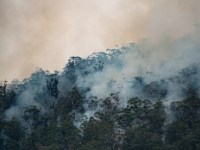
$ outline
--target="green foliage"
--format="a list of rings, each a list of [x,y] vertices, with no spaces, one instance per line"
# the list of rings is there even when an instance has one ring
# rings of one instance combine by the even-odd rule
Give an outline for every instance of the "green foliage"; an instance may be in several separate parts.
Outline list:
[[[0,138],[0,150],[3,150],[4,148],[4,147],[3,140],[4,142],[3,138]]]
[[[91,119],[87,122],[84,122],[82,127],[83,131],[82,144],[86,145],[83,147],[86,148],[89,142],[94,144],[93,146],[97,144],[98,145],[102,145],[104,146],[100,148],[105,148],[114,149],[112,148],[115,141],[114,123],[113,122],[103,121],[98,121],[93,118],[89,118]]]
[[[81,149],[82,150],[110,150],[112,149],[108,148],[102,143],[98,141],[89,141],[91,142],[87,142],[87,144],[82,146]]]
[[[12,89],[10,92],[8,88],[7,90],[7,81],[5,81],[3,85],[0,85],[0,120],[2,119],[3,111],[4,113],[5,109],[9,108],[12,103],[15,96],[16,95]]]
[[[167,127],[166,134],[166,142],[171,145],[173,145],[179,149],[188,150],[197,150],[199,149],[200,139],[200,117],[198,111],[199,113],[200,107],[200,100],[197,96],[196,92],[194,90],[190,89],[189,89],[187,93],[187,95],[188,97],[184,100],[178,103],[176,110],[176,115],[178,120],[177,120]]]
[[[140,150],[145,150],[143,149],[151,150],[156,149],[158,147],[162,146],[162,142],[161,137],[160,135],[157,135],[152,132],[151,132],[147,129],[143,127],[137,127],[135,128],[131,128],[127,130],[125,134],[124,143],[122,145],[122,149],[127,150],[131,150],[135,149]]]
[[[46,88],[48,93],[52,96],[56,98],[58,97],[58,79],[54,78],[50,78],[52,79],[47,80]]]
[[[123,108],[118,108],[119,98],[117,93],[111,93],[107,98],[98,100],[97,97],[92,97],[86,102],[83,95],[79,91],[78,87],[74,87],[72,91],[68,92],[68,96],[60,98],[57,102],[50,105],[50,114],[43,114],[41,109],[35,106],[25,107],[22,116],[23,122],[13,118],[11,121],[0,120],[0,129],[1,133],[0,140],[0,150],[8,149],[9,150],[90,150],[169,150],[196,150],[200,149],[200,118],[199,114],[200,108],[200,100],[194,90],[188,90],[187,94],[187,98],[182,101],[173,103],[171,109],[175,115],[175,120],[172,124],[165,125],[166,115],[162,101],[158,100],[151,101],[147,100],[142,100],[137,97],[131,98],[128,102],[127,107]],[[94,109],[98,106],[99,110],[95,113],[93,117],[87,119],[78,127],[74,125],[75,119],[77,114],[82,115],[87,111],[82,105],[87,102],[89,108]],[[6,99],[2,91],[1,93],[1,101]],[[73,68],[73,63],[71,67]]]

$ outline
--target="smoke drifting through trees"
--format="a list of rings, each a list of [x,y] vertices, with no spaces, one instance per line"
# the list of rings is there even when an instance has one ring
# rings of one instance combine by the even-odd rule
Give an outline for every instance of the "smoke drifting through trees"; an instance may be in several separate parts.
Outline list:
[[[39,68],[28,78],[21,81],[15,80],[9,84],[6,82],[0,86],[1,130],[0,143],[0,148],[15,149],[38,149],[42,148],[49,149],[61,149],[73,147],[72,149],[93,149],[101,147],[112,149],[134,149],[148,147],[148,149],[182,147],[179,141],[183,141],[185,136],[189,139],[192,135],[192,141],[186,144],[187,148],[197,149],[200,142],[198,139],[198,128],[200,105],[200,62],[199,58],[200,54],[200,47],[199,43],[200,33],[197,27],[195,32],[178,39],[173,39],[167,33],[162,37],[159,43],[155,43],[148,39],[126,45],[118,49],[108,49],[104,52],[94,53],[86,58],[76,57],[71,57],[62,72],[56,71],[52,73],[43,70]],[[182,137],[176,136],[182,132],[186,135]],[[191,135],[187,134],[190,131]]]
[[[47,70],[46,72],[39,68],[30,78],[26,79],[22,82],[16,81],[9,85],[15,92],[19,94],[12,106],[5,111],[5,117],[8,121],[14,117],[20,119],[23,108],[32,105],[42,109],[42,113],[49,113],[49,107],[59,99],[68,95],[68,92],[74,87],[78,87],[79,91],[83,94],[87,102],[91,102],[91,100],[98,105],[94,108],[90,109],[86,102],[82,107],[85,107],[85,114],[89,119],[99,108],[100,99],[104,99],[112,93],[115,93],[119,100],[118,107],[122,108],[127,106],[127,100],[133,97],[137,96],[143,99],[161,99],[165,105],[169,107],[172,102],[178,101],[184,98],[183,90],[190,88],[196,89],[199,95],[199,59],[200,53],[198,39],[199,41],[199,29],[196,29],[196,32],[179,39],[173,39],[167,34],[161,39],[159,44],[155,44],[150,40],[143,40],[137,43],[132,43],[119,49],[109,49],[105,52],[95,53],[84,59],[77,57],[71,57],[63,72],[56,71],[55,74],[50,74]]]
[[[28,22],[24,26],[23,21],[19,23],[18,14],[12,14],[15,18],[13,26],[27,27],[30,22],[31,27],[24,30],[13,30],[7,35],[3,32],[2,37],[8,36],[9,38],[2,40],[2,52],[10,48],[0,63],[7,62],[11,57],[14,61],[19,56],[18,49],[22,49],[19,55],[23,57],[36,56],[29,62],[22,58],[17,64],[24,63],[29,68],[36,58],[40,62],[44,62],[49,65],[49,61],[53,58],[56,65],[58,57],[53,49],[66,47],[62,43],[67,39],[84,51],[86,47],[93,48],[100,41],[101,45],[97,45],[97,51],[105,45],[121,43],[122,39],[127,43],[135,39],[134,43],[125,44],[116,48],[96,53],[84,58],[74,56],[69,59],[63,71],[57,71],[51,72],[38,68],[30,77],[20,81],[16,79],[10,83],[6,81],[0,85],[0,149],[78,149],[82,150],[99,149],[119,150],[146,149],[152,150],[167,149],[192,149],[196,150],[200,148],[199,132],[200,110],[200,32],[199,25],[195,24],[193,30],[190,23],[198,23],[199,2],[195,0],[191,1],[153,1],[125,1],[109,1],[113,7],[111,11],[109,6],[98,9],[103,2],[98,1],[91,3],[79,3],[83,8],[81,12],[86,16],[90,16],[85,20],[90,20],[94,28],[89,29],[82,19],[77,22],[83,23],[82,28],[73,28],[69,33],[75,32],[72,39],[62,36],[67,23],[67,28],[76,24],[77,20],[68,16],[69,21],[59,26],[55,24],[54,19],[63,23],[63,15],[57,18],[52,16],[62,13],[64,4],[68,4],[69,8],[75,8],[72,12],[75,13],[77,8],[69,0],[56,3],[43,1],[28,3],[24,1],[13,2],[14,9],[19,10],[19,15]],[[93,34],[87,34],[95,30],[94,34],[103,37],[95,39],[94,45],[90,45]],[[3,12],[5,8],[9,8],[10,1],[0,1]],[[78,35],[80,39],[88,39],[89,43],[83,46],[77,40]],[[11,28],[6,21],[1,24],[1,28],[7,30]],[[99,17],[103,14],[108,17],[99,18],[89,14],[97,9],[95,16],[99,13]],[[5,43],[14,34],[10,47]],[[44,55],[48,53],[49,60],[41,56],[41,48]],[[5,68],[13,67],[13,62],[9,62]],[[132,15],[134,13],[142,13],[143,17]],[[117,12],[113,18],[109,11]],[[124,30],[131,31],[122,37]],[[18,68],[20,78],[24,73]],[[72,50],[78,47],[66,45]],[[132,9],[139,6],[142,11]],[[8,16],[15,10],[9,9]],[[170,31],[163,32],[166,26]],[[156,37],[162,31],[162,37]],[[157,21],[164,17],[164,22]],[[34,16],[33,20],[29,20],[30,16]],[[58,26],[59,32],[54,31]],[[120,16],[127,16],[123,20]],[[138,41],[142,37],[148,38]],[[56,8],[51,11],[54,4]],[[3,15],[3,19],[9,19]],[[118,17],[121,18],[118,25]],[[97,23],[101,28],[97,29]],[[59,42],[53,42],[56,38]],[[24,54],[24,48],[28,50]],[[127,12],[122,13],[125,8]],[[133,36],[132,32],[137,30]],[[38,23],[34,23],[38,18]],[[43,31],[44,27],[48,30]],[[14,46],[17,50],[13,51]],[[116,32],[119,29],[121,33]],[[23,33],[19,35],[19,31]],[[155,36],[151,35],[155,32]],[[186,33],[190,33],[182,37]],[[39,39],[37,35],[41,35]]]

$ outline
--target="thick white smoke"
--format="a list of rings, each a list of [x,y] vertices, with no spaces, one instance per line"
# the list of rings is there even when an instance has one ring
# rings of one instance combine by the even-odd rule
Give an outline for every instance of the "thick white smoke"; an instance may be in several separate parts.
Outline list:
[[[43,113],[48,113],[50,105],[58,100],[62,97],[67,96],[68,92],[76,85],[84,93],[86,101],[90,101],[92,96],[97,97],[92,100],[100,104],[99,100],[104,99],[112,93],[117,93],[119,100],[118,108],[124,108],[127,104],[127,100],[137,96],[143,99],[148,99],[152,100],[161,99],[167,108],[173,102],[178,101],[184,98],[183,90],[189,87],[195,88],[200,96],[200,65],[199,67],[200,58],[200,32],[198,28],[193,32],[179,39],[172,39],[168,33],[162,35],[159,42],[152,42],[151,39],[144,39],[137,43],[132,43],[125,45],[118,49],[109,49],[105,52],[95,53],[83,59],[78,57],[72,57],[62,73],[56,73],[56,77],[58,80],[58,99],[46,93],[45,88],[49,73],[42,70],[41,69],[32,74],[32,76],[21,84],[22,88],[15,103],[9,109],[5,111],[5,119],[9,120],[14,117],[20,119],[23,111],[23,107],[27,107],[30,105],[34,105],[42,109]],[[89,108],[87,103],[84,103],[85,113],[83,114],[89,118],[95,114],[95,112],[102,109],[99,105],[94,109]],[[77,118],[81,118],[82,114],[77,114]],[[78,121],[73,122],[79,126],[80,122]]]
[[[86,95],[86,99],[88,99],[92,96],[97,96],[97,100],[104,99],[110,95],[111,93],[115,93],[119,92],[119,96],[120,100],[119,103],[119,107],[125,107],[129,98],[137,96],[141,98],[154,99],[160,99],[156,93],[156,91],[158,95],[159,88],[164,88],[168,93],[162,98],[165,105],[168,106],[173,102],[182,100],[184,97],[182,90],[188,88],[189,86],[194,88],[198,90],[199,88],[200,76],[199,78],[200,72],[199,64],[200,62],[200,43],[198,42],[200,39],[199,29],[197,28],[194,33],[189,34],[179,39],[172,39],[168,33],[164,34],[161,38],[159,42],[153,43],[150,39],[142,40],[138,43],[131,43],[119,49],[120,54],[113,58],[112,57],[118,50],[109,50],[104,56],[105,60],[103,71],[98,71],[91,74],[87,76],[78,75],[78,79],[76,81],[77,87],[89,87],[90,91]],[[88,109],[85,114],[89,117],[95,112]],[[141,77],[142,81],[140,86],[136,77]],[[184,73],[184,69],[188,67],[190,68],[185,70],[188,74],[188,76],[182,75]],[[97,60],[101,61],[100,54],[96,56]],[[148,95],[151,93],[151,89],[154,96]],[[147,94],[144,94],[146,90]],[[160,82],[163,80],[164,83]]]

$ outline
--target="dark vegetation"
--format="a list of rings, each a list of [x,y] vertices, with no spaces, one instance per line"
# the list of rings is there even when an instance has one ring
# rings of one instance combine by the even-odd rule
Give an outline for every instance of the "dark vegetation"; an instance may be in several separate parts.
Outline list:
[[[199,89],[193,81],[193,75],[198,75],[198,63],[194,67],[187,68],[181,71],[179,76],[172,77],[168,80],[154,81],[147,85],[143,84],[143,77],[135,77],[133,84],[133,88],[139,88],[139,95],[145,95],[143,99],[136,95],[129,99],[126,107],[119,107],[120,100],[119,91],[112,93],[105,99],[99,99],[95,96],[88,98],[85,96],[91,87],[77,87],[76,83],[77,77],[77,73],[82,76],[87,76],[90,74],[103,71],[104,67],[103,62],[111,64],[117,60],[118,64],[117,67],[123,67],[123,61],[118,60],[122,54],[119,50],[110,50],[114,56],[117,53],[115,57],[111,57],[109,60],[105,60],[105,54],[100,53],[98,57],[94,59],[82,59],[78,57],[72,57],[66,66],[65,71],[60,75],[56,74],[48,74],[41,70],[33,74],[29,80],[24,80],[23,84],[17,84],[18,89],[9,88],[5,81],[0,87],[0,149],[3,150],[95,150],[200,150],[200,100],[197,93]],[[5,111],[17,105],[17,100],[22,92],[27,88],[31,91],[35,91],[34,98],[44,107],[43,109],[35,105],[31,105],[24,107],[21,111],[20,118],[6,119]],[[175,82],[178,84],[184,85],[182,91],[183,99],[180,101],[174,101],[169,106],[165,106],[163,98],[169,93],[166,87],[170,82]],[[94,110],[94,115],[89,118],[83,115],[89,110]],[[44,78],[45,85],[41,84]],[[42,86],[42,90],[38,91]],[[45,109],[49,111],[43,111]]]

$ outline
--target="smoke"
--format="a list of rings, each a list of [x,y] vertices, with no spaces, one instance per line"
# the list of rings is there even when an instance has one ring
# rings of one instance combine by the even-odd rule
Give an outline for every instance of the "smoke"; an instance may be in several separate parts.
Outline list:
[[[0,26],[0,67],[1,71],[0,78],[5,78],[10,79],[17,78],[22,79],[29,76],[37,66],[51,71],[55,69],[61,70],[70,56],[79,56],[84,57],[75,63],[75,69],[70,71],[69,67],[57,76],[59,82],[58,86],[59,92],[58,98],[66,96],[71,89],[76,85],[85,92],[86,100],[90,101],[92,96],[97,96],[95,100],[104,99],[114,92],[120,99],[118,107],[122,108],[126,107],[128,98],[137,96],[143,99],[148,99],[152,100],[159,99],[163,101],[164,105],[168,107],[173,102],[182,100],[185,96],[182,91],[192,86],[200,96],[199,79],[200,33],[199,28],[200,20],[198,15],[200,12],[200,2],[197,0],[177,0],[173,1],[165,0],[154,0],[150,1],[146,0],[113,0],[107,1],[103,0],[89,1],[68,0],[48,1],[44,0],[38,1],[28,0],[30,1],[20,0],[16,1],[6,0],[0,0],[0,19],[2,20]],[[42,113],[49,113],[49,106],[57,100],[44,90],[49,73],[42,70],[36,71],[31,77],[21,82],[16,82],[17,86],[22,86],[22,88],[16,91],[18,95],[16,100],[10,108],[5,111],[4,116],[7,121],[14,117],[22,121],[21,114],[25,107],[32,105],[42,108]],[[95,112],[102,109],[99,104],[95,109],[90,109],[86,102],[83,107],[87,110],[84,115],[89,118],[95,114]],[[116,44],[120,44],[115,46],[116,49],[108,49],[106,51],[87,56],[93,52],[98,52],[114,46]],[[83,116],[77,113],[77,121]],[[79,126],[80,122],[73,122]],[[71,79],[76,80],[73,84]],[[190,69],[181,70],[188,67]],[[13,82],[11,86],[16,86]],[[168,113],[171,114],[168,108]]]
[[[93,52],[97,52],[114,47],[115,44],[123,44],[150,38],[159,43],[160,35],[167,30],[173,38],[179,38],[193,31],[193,24],[200,23],[199,15],[200,11],[200,2],[197,0],[176,0],[172,1],[168,0],[154,0],[150,1],[146,0],[112,0],[108,1],[104,0],[87,1],[73,0],[62,0],[52,1],[42,0],[38,1],[30,0],[29,1],[23,0],[0,0],[0,17],[1,21],[0,26],[0,68],[1,72],[0,76],[1,80],[6,79],[12,79],[17,78],[21,80],[29,76],[38,66],[46,70],[61,70],[69,56],[77,56],[85,57]]]
[[[49,72],[46,72],[39,68],[35,71],[37,72],[32,73],[31,77],[27,78],[22,81],[15,80],[11,82],[13,83],[8,84],[8,88],[16,93],[16,97],[13,101],[12,105],[4,112],[4,119],[6,120],[10,120],[14,118],[18,119],[19,120],[25,125],[24,119],[21,117],[25,114],[23,114],[27,108],[29,108],[33,107],[33,106],[39,110],[41,114],[49,113],[50,106],[56,99],[55,97],[49,94],[47,81],[52,81],[50,80],[54,78],[49,79]]]
[[[118,107],[122,108],[126,107],[128,99],[138,96],[142,99],[149,99],[153,101],[159,99],[161,100],[166,107],[169,107],[172,102],[180,101],[184,99],[186,90],[192,88],[199,92],[200,70],[200,62],[199,58],[200,54],[200,46],[198,42],[200,38],[198,27],[195,32],[178,39],[174,39],[168,34],[166,34],[161,37],[159,42],[153,42],[149,39],[141,41],[137,43],[132,43],[117,50],[107,50],[110,52],[104,53],[104,58],[99,54],[96,55],[96,60],[105,62],[104,65],[103,71],[97,71],[87,76],[81,76],[77,71],[78,77],[76,83],[78,87],[86,88],[89,87],[90,91],[87,92],[86,99],[90,101],[90,97],[95,96],[97,97],[97,101],[100,99],[105,99],[110,96],[111,93],[117,93],[120,100]],[[86,104],[85,108],[87,110],[85,114],[88,118],[93,115],[95,110],[91,111]],[[97,107],[96,111],[102,108]]]
[[[154,42],[148,38],[135,43],[131,43],[118,49],[108,49],[104,52],[94,53],[86,58],[74,57],[70,59],[63,72],[55,72],[57,75],[51,75],[47,70],[46,72],[41,69],[39,69],[28,78],[23,80],[23,82],[17,81],[8,86],[13,87],[22,87],[16,91],[18,94],[16,102],[10,108],[5,111],[4,115],[6,120],[10,120],[14,117],[20,120],[24,107],[35,106],[42,109],[42,113],[49,113],[51,104],[59,99],[68,95],[68,91],[72,90],[73,87],[77,86],[80,91],[85,97],[84,101],[90,102],[82,104],[86,111],[84,114],[77,113],[74,122],[75,125],[80,126],[81,122],[94,116],[95,112],[102,110],[100,99],[105,99],[111,95],[111,92],[118,97],[119,101],[117,104],[111,96],[111,102],[116,105],[119,109],[127,106],[127,101],[131,98],[136,96],[142,99],[148,99],[154,102],[159,98],[167,108],[167,112],[171,115],[169,108],[172,102],[180,101],[186,97],[185,94],[188,88],[192,88],[199,92],[200,70],[200,62],[199,58],[200,54],[200,46],[198,42],[200,38],[199,29],[196,28],[195,32],[178,39],[174,39],[167,33],[163,34],[159,42]],[[48,84],[47,80],[52,81],[52,83],[54,78],[58,80],[58,90],[59,92],[57,100],[46,88]],[[91,102],[95,103],[94,107],[90,107]]]

